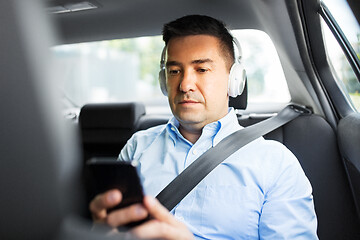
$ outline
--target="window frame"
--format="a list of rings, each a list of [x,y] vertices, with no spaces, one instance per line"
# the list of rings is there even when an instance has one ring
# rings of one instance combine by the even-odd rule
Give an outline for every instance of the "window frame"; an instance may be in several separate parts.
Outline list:
[[[357,111],[349,100],[344,92],[340,87],[332,70],[324,42],[323,29],[324,24],[321,24],[322,17],[320,13],[321,6],[319,1],[296,0],[298,5],[301,22],[301,30],[302,28],[304,38],[299,40],[300,41],[304,40],[305,47],[303,48],[307,50],[306,54],[302,57],[306,64],[306,71],[310,79],[312,86],[317,94],[321,108],[324,112],[325,119],[336,129],[339,120]]]
[[[333,16],[323,1],[322,2],[321,0],[320,5],[319,13],[331,31],[338,42],[344,53],[356,76],[360,84],[360,61],[357,56],[356,53],[348,40]]]

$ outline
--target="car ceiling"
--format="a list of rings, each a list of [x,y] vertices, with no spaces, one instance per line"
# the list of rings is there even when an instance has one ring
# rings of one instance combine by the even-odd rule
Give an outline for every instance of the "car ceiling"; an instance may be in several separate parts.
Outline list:
[[[286,10],[285,5],[283,0],[221,0],[185,0],[179,1],[157,0],[89,0],[87,1],[100,7],[98,9],[58,14],[55,17],[59,25],[62,37],[64,42],[80,42],[85,41],[133,37],[149,35],[157,35],[161,34],[161,28],[164,23],[188,14],[202,14],[209,15],[222,20],[227,23],[230,28],[267,29],[270,22],[276,21],[274,12]],[[48,0],[48,3],[54,5],[63,5],[75,1]]]

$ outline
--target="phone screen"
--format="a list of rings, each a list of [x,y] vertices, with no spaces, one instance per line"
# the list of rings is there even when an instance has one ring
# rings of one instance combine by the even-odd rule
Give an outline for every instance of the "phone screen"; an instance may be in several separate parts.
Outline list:
[[[117,189],[121,191],[123,198],[120,204],[113,208],[108,210],[110,211],[121,208],[126,207],[135,203],[142,203],[144,195],[142,186],[138,175],[135,167],[129,163],[120,161],[116,161],[115,159],[107,159],[93,158],[86,163],[86,184],[90,195],[90,199],[92,199],[97,195],[105,192],[112,189]]]

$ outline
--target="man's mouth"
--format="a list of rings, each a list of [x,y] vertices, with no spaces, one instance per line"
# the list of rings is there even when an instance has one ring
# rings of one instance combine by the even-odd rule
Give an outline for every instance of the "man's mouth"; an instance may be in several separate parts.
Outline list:
[[[189,104],[200,103],[198,101],[194,100],[183,100],[178,103],[180,104]]]

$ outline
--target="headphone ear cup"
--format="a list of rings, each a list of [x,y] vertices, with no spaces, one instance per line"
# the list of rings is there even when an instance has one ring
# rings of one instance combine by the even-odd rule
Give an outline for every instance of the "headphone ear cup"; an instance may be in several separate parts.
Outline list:
[[[246,72],[242,65],[239,63],[234,63],[231,68],[229,76],[228,91],[228,95],[234,98],[238,96],[239,95],[241,95],[244,90],[246,77]]]
[[[165,70],[163,67],[159,72],[159,82],[162,93],[166,96],[167,96],[166,78],[165,74]]]

